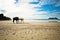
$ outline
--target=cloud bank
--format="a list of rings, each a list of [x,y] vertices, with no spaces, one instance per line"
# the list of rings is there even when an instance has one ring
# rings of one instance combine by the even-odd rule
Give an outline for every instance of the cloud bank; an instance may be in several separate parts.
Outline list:
[[[24,18],[29,19],[27,18],[34,19],[42,19],[40,18],[44,19],[50,17],[56,17],[60,18],[59,14],[60,16],[60,0],[0,0],[0,14],[2,12],[3,13],[7,16],[11,17],[12,18],[15,16],[23,17]],[[4,10],[5,10],[5,11],[4,12]]]

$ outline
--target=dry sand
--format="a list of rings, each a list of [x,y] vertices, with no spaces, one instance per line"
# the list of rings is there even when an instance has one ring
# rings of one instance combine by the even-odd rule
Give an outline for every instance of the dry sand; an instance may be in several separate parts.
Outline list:
[[[28,22],[16,24],[11,23],[13,22],[7,21],[0,21],[0,40],[60,40],[60,23],[58,22]]]

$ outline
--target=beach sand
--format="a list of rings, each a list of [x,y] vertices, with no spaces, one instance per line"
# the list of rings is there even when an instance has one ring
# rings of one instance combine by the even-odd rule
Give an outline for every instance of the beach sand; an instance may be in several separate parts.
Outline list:
[[[28,22],[16,24],[14,23],[13,25],[12,21],[0,21],[0,40],[60,40],[60,22]]]

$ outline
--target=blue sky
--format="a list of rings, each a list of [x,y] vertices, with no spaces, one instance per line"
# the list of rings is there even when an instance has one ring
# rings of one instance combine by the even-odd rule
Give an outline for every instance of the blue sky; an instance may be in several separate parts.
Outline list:
[[[60,18],[60,0],[39,0],[37,3],[33,2],[29,4],[31,4],[40,5],[35,7],[34,7],[38,13],[39,12],[44,11],[48,13],[44,14],[39,14],[41,15],[37,14],[35,15],[41,16],[42,15],[43,16],[44,15],[48,17],[48,16],[51,17],[55,17]]]
[[[0,4],[3,4],[2,6],[4,6],[4,7],[0,7],[0,14],[2,12],[5,13],[5,15],[10,17],[14,17],[14,14],[15,14],[15,16],[17,15],[18,16],[20,17],[20,16],[25,18],[30,18],[31,19],[31,18],[34,18],[34,19],[46,19],[50,17],[56,17],[60,19],[60,0],[9,0],[9,1],[7,0],[5,1],[5,4],[2,3],[4,0],[3,1],[0,1],[1,3]],[[25,11],[23,12],[23,11]],[[11,15],[13,15],[11,16]],[[7,2],[8,1],[8,2]],[[1,5],[0,5],[1,6]],[[4,5],[5,5],[5,6]],[[26,15],[25,15],[26,14]],[[29,17],[28,17],[29,16]]]

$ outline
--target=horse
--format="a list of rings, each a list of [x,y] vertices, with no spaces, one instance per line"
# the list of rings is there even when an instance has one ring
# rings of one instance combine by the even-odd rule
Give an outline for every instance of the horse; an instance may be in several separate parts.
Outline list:
[[[16,23],[18,23],[20,19],[22,24],[24,19],[25,18],[14,17],[13,20],[13,24],[16,20]]]
[[[19,17],[14,17],[13,19],[13,23],[16,21],[17,24],[19,20]]]
[[[20,18],[19,21],[20,19],[22,24],[24,22],[24,18]]]

